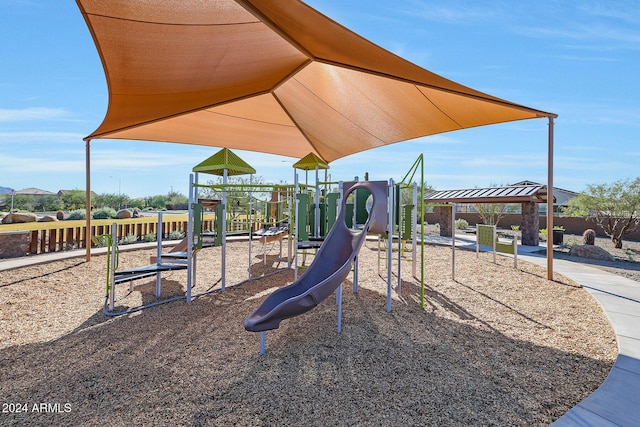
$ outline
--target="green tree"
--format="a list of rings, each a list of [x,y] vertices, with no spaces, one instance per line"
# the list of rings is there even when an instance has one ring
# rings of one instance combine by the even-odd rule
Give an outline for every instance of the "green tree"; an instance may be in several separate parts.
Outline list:
[[[47,196],[41,199],[41,203],[43,211],[56,211],[64,209],[64,203],[59,197],[55,196]]]
[[[493,225],[497,226],[500,219],[504,217],[508,213],[514,210],[512,206],[507,204],[489,203],[479,203],[473,205],[474,210],[476,211],[482,220],[483,223],[487,225]]]
[[[76,190],[71,190],[62,195],[62,199],[66,207],[71,210],[76,209],[80,209],[85,207],[86,198],[86,194],[84,190],[74,189]],[[96,199],[92,196],[92,200]]]
[[[128,203],[129,207],[133,208],[142,209],[147,206],[146,205],[146,199],[144,198],[138,198],[134,199],[130,199]]]
[[[117,210],[123,207],[127,207],[130,200],[128,196],[124,194],[106,193],[101,194],[97,195],[93,198],[93,203],[96,208],[107,207]]]
[[[19,210],[28,211],[32,212],[34,209],[35,201],[34,197],[30,195],[20,194],[15,194],[13,200],[13,205],[14,211]],[[11,199],[9,199],[8,205],[11,206]]]
[[[640,178],[634,179],[619,180],[611,184],[594,184],[588,185],[586,190],[570,200],[566,214],[573,216],[584,216],[594,220],[597,224],[612,241],[616,248],[622,248],[624,235],[640,228],[640,220],[638,216],[640,212]]]
[[[251,185],[264,185],[263,177],[255,176],[251,179],[240,176],[228,178],[227,199],[228,212],[235,215],[241,212],[247,212],[249,203],[249,195],[260,200],[270,200],[271,196],[271,192],[256,188],[252,188]],[[222,199],[223,187],[210,188],[204,187],[199,189],[199,195],[204,198],[217,199]],[[222,186],[222,176],[216,179],[207,181],[206,185],[218,186]]]
[[[150,198],[148,205],[153,207],[156,209],[165,209],[167,204],[167,197],[164,195],[155,195]]]
[[[170,191],[167,195],[167,199],[166,203],[172,205],[183,205],[188,204],[188,199],[186,196],[179,192],[174,191]]]

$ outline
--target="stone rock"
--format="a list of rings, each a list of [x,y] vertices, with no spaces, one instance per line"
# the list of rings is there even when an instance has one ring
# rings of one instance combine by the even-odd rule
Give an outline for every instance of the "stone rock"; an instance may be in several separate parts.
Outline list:
[[[133,218],[137,218],[141,216],[140,215],[138,210],[137,208],[133,210],[132,218],[133,216]]]
[[[574,245],[570,250],[569,255],[574,256],[582,257],[591,259],[607,261],[614,261],[614,257],[604,249],[600,247],[592,245]]]
[[[588,229],[586,230],[585,230],[582,236],[582,240],[581,244],[586,245],[595,245],[596,232],[592,229]]]
[[[64,220],[65,216],[64,212],[62,211],[57,211],[56,216],[57,220],[62,221]]]
[[[117,219],[127,219],[132,217],[132,212],[126,209],[123,209],[117,212]]]
[[[33,213],[12,213],[4,217],[2,221],[3,224],[20,223],[27,223],[34,222],[38,221],[38,216]]]
[[[51,215],[46,215],[44,216],[37,221],[39,222],[58,222],[58,220],[55,216]]]

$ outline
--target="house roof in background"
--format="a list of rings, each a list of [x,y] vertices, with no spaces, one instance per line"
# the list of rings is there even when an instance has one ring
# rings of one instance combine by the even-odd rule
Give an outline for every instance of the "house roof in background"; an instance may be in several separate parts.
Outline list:
[[[580,193],[573,191],[564,189],[554,186],[553,188],[554,192],[559,191],[574,195],[578,195]],[[535,182],[527,180],[519,182],[510,185],[542,185],[542,184]]]
[[[56,195],[56,193],[36,188],[26,188],[15,192],[17,193],[14,194],[29,195],[35,195],[39,196],[52,195]]]

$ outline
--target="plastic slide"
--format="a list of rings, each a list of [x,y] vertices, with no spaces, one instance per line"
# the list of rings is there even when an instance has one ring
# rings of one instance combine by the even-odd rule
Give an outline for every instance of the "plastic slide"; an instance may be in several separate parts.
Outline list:
[[[363,182],[343,182],[343,197],[341,203],[340,214],[311,265],[297,281],[273,292],[244,322],[245,330],[259,332],[278,328],[282,320],[294,317],[309,311],[334,292],[346,278],[368,232],[379,234],[386,232],[387,224],[387,181],[367,181]],[[373,206],[363,230],[352,230],[347,228],[345,220],[347,195],[359,188],[367,188],[373,196]]]
[[[188,250],[188,246],[187,242],[189,237],[185,237],[176,245],[169,251],[169,253],[180,252],[185,252]]]

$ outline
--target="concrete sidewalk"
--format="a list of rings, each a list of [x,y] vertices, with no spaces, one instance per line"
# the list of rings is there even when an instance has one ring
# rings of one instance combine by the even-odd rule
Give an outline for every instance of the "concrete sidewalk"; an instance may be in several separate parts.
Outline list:
[[[619,355],[610,373],[601,386],[557,421],[553,426],[640,426],[640,283],[596,268],[565,260],[554,260],[554,271],[559,273],[581,284],[602,306],[614,330],[619,348]],[[522,260],[546,266],[546,257],[531,255],[523,255]]]
[[[0,272],[17,268],[46,263],[73,258],[84,259],[86,255],[85,249],[77,249],[73,250],[54,252],[0,260]],[[119,245],[118,249],[122,252],[145,249],[153,249],[158,247],[156,242],[139,243],[128,245]],[[107,247],[91,248],[91,256],[107,253]],[[162,242],[162,248],[174,246],[180,241],[176,240],[168,240]]]

